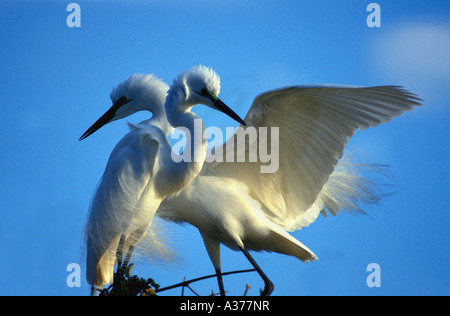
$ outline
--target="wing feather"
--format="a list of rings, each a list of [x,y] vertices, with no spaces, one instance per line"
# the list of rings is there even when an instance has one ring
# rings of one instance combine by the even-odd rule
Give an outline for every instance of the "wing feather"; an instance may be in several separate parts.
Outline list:
[[[320,196],[321,203],[315,203],[342,156],[347,142],[357,129],[364,130],[389,121],[414,107],[420,105],[418,97],[401,87],[394,86],[364,87],[340,86],[294,86],[267,92],[256,97],[245,119],[248,127],[279,127],[279,168],[274,174],[260,173],[261,162],[253,163],[246,162],[236,163],[226,163],[226,151],[231,150],[236,155],[238,146],[244,144],[228,140],[223,146],[223,162],[206,163],[201,175],[211,175],[235,178],[246,183],[254,197],[261,202],[267,214],[273,221],[287,229],[297,229],[308,224],[315,219],[323,207],[329,207],[333,215],[346,207],[337,203],[342,200]],[[246,152],[256,144],[245,141]],[[317,210],[311,211],[314,204]],[[268,140],[259,138],[259,142]],[[346,190],[341,187],[341,193]],[[336,176],[333,180],[340,178]]]

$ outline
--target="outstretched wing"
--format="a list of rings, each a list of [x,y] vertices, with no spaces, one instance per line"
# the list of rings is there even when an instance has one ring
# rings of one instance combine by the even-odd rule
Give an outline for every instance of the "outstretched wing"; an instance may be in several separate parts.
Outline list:
[[[223,151],[223,162],[206,163],[201,175],[212,175],[235,178],[246,183],[250,189],[253,196],[262,203],[267,215],[278,224],[289,230],[297,229],[310,223],[301,220],[307,210],[313,205],[343,154],[345,145],[357,129],[363,130],[387,122],[418,105],[419,98],[401,87],[391,86],[370,87],[328,86],[294,86],[261,94],[255,99],[245,119],[248,127],[279,127],[278,146],[274,147],[279,151],[279,160],[278,171],[271,173],[261,173],[262,163],[238,162],[226,163],[226,153],[239,156],[239,146],[244,147],[247,154],[264,141],[271,142],[270,136],[263,140],[260,133],[257,140],[247,139],[239,141],[230,139],[220,148],[216,149],[216,153]]]
[[[153,175],[159,147],[159,143],[151,129],[156,127],[135,127],[116,145],[112,152],[103,175],[94,194],[86,227],[87,257],[87,276],[88,282],[101,288],[106,284],[111,283],[113,279],[113,268],[115,264],[117,247],[122,233],[126,238],[147,223],[150,224],[153,215],[148,207],[148,202],[141,198],[147,189]],[[146,209],[145,215],[141,210]]]

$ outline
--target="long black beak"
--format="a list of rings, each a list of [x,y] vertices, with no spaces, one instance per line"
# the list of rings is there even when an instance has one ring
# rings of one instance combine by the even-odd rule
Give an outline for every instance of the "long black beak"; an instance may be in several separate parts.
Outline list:
[[[245,122],[230,108],[224,103],[219,99],[216,97],[211,98],[211,99],[214,104],[215,107],[220,111],[226,114],[230,117],[235,120],[241,124],[245,126],[247,126]]]
[[[124,97],[123,97],[116,101],[110,109],[106,112],[79,138],[79,142],[80,141],[86,138],[98,130],[103,126],[110,122],[114,117],[118,108],[119,108],[123,105],[133,100],[128,100]]]

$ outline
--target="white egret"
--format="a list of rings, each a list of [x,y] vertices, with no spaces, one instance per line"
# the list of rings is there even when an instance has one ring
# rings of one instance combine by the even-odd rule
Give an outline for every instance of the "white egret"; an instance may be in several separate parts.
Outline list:
[[[205,163],[201,172],[185,189],[167,197],[160,206],[156,215],[176,222],[186,222],[198,228],[217,274],[221,295],[225,295],[221,273],[220,244],[243,252],[265,282],[262,295],[270,295],[274,288],[273,284],[249,254],[248,250],[275,252],[296,257],[304,262],[317,260],[316,255],[287,232],[300,229],[313,223],[321,212],[326,217],[326,209],[333,215],[341,211],[359,211],[360,202],[376,201],[378,197],[373,182],[358,173],[359,165],[341,160],[347,142],[357,129],[363,130],[387,122],[414,107],[420,105],[418,97],[400,87],[391,86],[369,87],[325,86],[295,86],[267,92],[257,96],[244,120],[248,127],[279,127],[279,169],[273,173],[260,173],[261,162],[227,162],[225,158],[220,162]],[[246,153],[258,143],[270,140],[259,137],[253,143],[228,140],[218,152],[223,149],[224,158],[229,151],[238,155],[238,146],[245,146]]]
[[[95,192],[91,205],[86,229],[87,247],[87,281],[95,288],[102,288],[113,281],[115,263],[122,261],[122,254],[127,253],[126,262],[134,248],[145,235],[152,221],[153,216],[162,200],[168,195],[184,188],[201,171],[206,153],[207,139],[198,144],[187,137],[185,150],[189,149],[191,159],[177,163],[173,161],[171,147],[166,136],[172,129],[171,125],[176,127],[183,126],[194,135],[194,125],[201,119],[190,110],[195,104],[203,104],[221,111],[241,123],[241,119],[217,97],[220,87],[215,72],[205,67],[195,67],[177,76],[170,88],[160,80],[151,75],[133,75],[118,85],[110,94],[114,105],[81,136],[80,140],[84,139],[106,124],[139,111],[145,110],[153,113],[152,118],[137,125],[130,125],[131,130],[116,146],[112,152],[103,175]],[[204,126],[200,120],[201,131],[203,134]],[[202,159],[193,159],[199,154]]]

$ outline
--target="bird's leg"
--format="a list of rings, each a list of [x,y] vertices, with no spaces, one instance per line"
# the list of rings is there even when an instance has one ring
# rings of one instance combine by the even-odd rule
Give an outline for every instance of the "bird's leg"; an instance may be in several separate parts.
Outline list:
[[[114,276],[114,280],[113,282],[116,296],[124,296],[123,280],[123,268],[122,266],[123,248],[125,240],[125,235],[122,234],[119,242],[116,254],[117,264],[118,264],[117,268],[117,272]],[[118,277],[116,279],[116,276],[120,276]]]
[[[262,291],[261,296],[270,296],[274,289],[274,285],[262,270],[251,256],[248,251],[244,248],[240,248],[241,250],[249,261],[253,266],[263,280],[265,284],[264,290]]]
[[[216,274],[218,282],[220,292],[221,296],[226,296],[225,293],[224,287],[223,284],[222,274],[220,269],[216,269]]]
[[[118,267],[118,271],[122,266],[123,248],[123,246],[125,241],[125,237],[122,233],[117,249],[116,256]]]
[[[129,266],[128,265],[132,255],[135,248],[134,246],[130,246],[128,250],[127,254],[123,263],[123,267]]]

